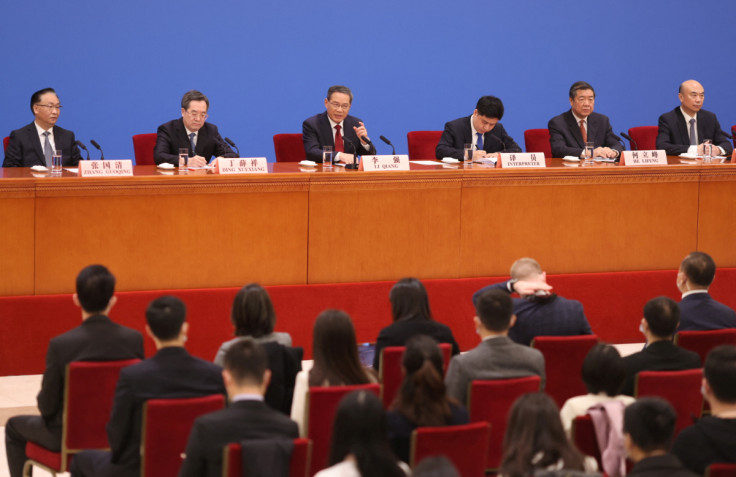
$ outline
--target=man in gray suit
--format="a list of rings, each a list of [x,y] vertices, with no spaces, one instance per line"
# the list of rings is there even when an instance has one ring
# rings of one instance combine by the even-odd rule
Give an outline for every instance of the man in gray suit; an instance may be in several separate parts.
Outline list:
[[[467,403],[468,384],[474,380],[485,380],[540,375],[543,389],[545,381],[545,368],[544,357],[540,351],[514,342],[507,336],[517,317],[512,313],[513,305],[509,294],[500,289],[488,289],[477,295],[474,301],[476,315],[473,319],[478,333],[481,337],[482,341],[477,347],[461,355],[457,355],[451,359],[445,380],[448,394],[463,404]]]

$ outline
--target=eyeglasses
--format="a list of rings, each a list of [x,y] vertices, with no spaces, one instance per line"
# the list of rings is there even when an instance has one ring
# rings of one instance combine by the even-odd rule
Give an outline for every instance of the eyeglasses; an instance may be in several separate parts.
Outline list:
[[[208,118],[208,114],[206,113],[202,113],[186,111],[187,114],[194,119],[200,119],[204,120]]]
[[[54,105],[50,104],[36,104],[36,106],[47,108],[50,110],[55,110],[53,109],[60,110],[61,110],[62,106],[63,105],[58,104]]]
[[[333,108],[337,110],[341,109],[343,110],[347,110],[351,107],[349,103],[343,104],[335,102],[328,102],[329,105]]]

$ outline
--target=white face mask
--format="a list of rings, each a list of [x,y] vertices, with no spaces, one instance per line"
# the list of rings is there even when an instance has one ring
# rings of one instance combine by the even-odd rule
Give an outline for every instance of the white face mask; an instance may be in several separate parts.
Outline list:
[[[646,335],[645,328],[644,329],[644,325],[645,324],[641,323],[639,329],[639,330],[642,334]]]

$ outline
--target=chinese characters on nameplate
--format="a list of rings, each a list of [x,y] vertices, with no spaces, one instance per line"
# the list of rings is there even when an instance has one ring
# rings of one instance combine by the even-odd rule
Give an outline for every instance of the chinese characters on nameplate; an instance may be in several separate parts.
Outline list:
[[[535,168],[546,167],[545,157],[543,153],[501,153],[499,164],[501,168]]]
[[[133,176],[133,171],[132,160],[128,159],[126,160],[103,160],[87,161],[85,160],[79,161],[79,177],[108,177]]]
[[[623,151],[621,154],[621,164],[628,166],[640,166],[663,165],[667,165],[668,163],[666,153],[664,150],[640,150],[638,151]]]
[[[373,156],[363,156],[361,163],[362,170],[367,171],[406,171],[410,170],[409,160],[408,155],[375,155]]]
[[[267,159],[264,157],[257,157],[253,158],[220,158],[217,162],[217,169],[220,174],[237,174],[260,173],[268,173]]]

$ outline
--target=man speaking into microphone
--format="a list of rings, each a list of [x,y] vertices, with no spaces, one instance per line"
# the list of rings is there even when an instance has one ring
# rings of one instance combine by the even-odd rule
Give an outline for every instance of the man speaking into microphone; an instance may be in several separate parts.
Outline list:
[[[322,162],[323,146],[333,146],[335,161],[350,164],[355,162],[355,155],[376,155],[376,149],[370,141],[366,128],[361,120],[348,114],[353,101],[353,95],[350,89],[345,86],[336,85],[329,88],[324,102],[326,111],[306,119],[303,123],[303,133],[302,137],[307,159],[317,162]]]

